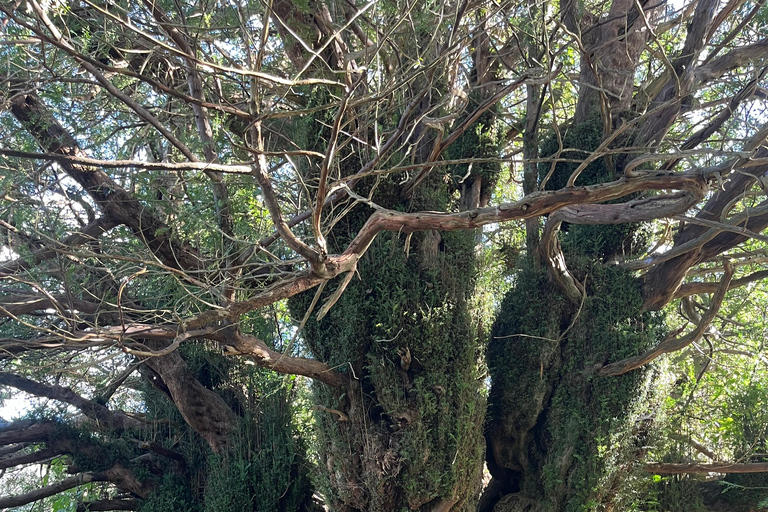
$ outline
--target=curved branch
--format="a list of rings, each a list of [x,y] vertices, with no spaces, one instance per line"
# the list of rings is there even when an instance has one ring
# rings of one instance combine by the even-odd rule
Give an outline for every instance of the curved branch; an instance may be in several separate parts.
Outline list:
[[[101,472],[97,473],[81,473],[64,479],[58,482],[34,490],[27,493],[16,495],[0,497],[0,509],[22,506],[57,494],[70,489],[92,482],[101,482],[109,480],[106,472]]]
[[[406,106],[399,120],[395,130],[377,152],[375,156],[364,165],[354,176],[360,177],[364,176],[375,168],[382,159],[402,137],[405,132],[408,122],[410,118],[425,96],[431,90],[432,78],[434,73],[434,69],[428,74],[427,81],[428,86],[423,88]],[[314,210],[310,209],[292,217],[286,223],[289,228],[293,227],[312,216]],[[345,189],[338,189],[329,196],[323,203],[323,208],[327,207],[339,200],[346,195]],[[280,233],[275,233],[260,240],[257,244],[261,247],[266,247],[272,244],[280,237]],[[347,184],[352,189],[359,178],[352,177]]]
[[[549,218],[543,232],[539,246],[539,250],[542,257],[547,266],[547,272],[550,280],[556,284],[573,304],[579,304],[582,300],[585,294],[584,285],[577,280],[570,271],[567,266],[557,235],[562,222],[555,218],[557,213]]]
[[[691,267],[747,239],[739,235],[723,233],[710,227],[687,222],[674,237],[674,246],[663,256],[667,261],[654,259],[649,262],[638,263],[641,268],[654,264],[654,268],[646,274],[643,288],[644,310],[658,310],[670,301]],[[708,200],[696,217],[707,221],[721,221],[736,200],[744,195],[768,170],[764,160],[768,155],[768,148],[759,148],[752,159],[760,163],[751,166],[749,160],[741,159],[730,161],[714,169],[715,175],[719,172],[731,172],[728,179]],[[768,214],[751,217],[742,226],[753,232],[761,232],[768,224]],[[753,137],[747,145],[751,146],[762,141]],[[764,131],[768,127],[764,126],[760,131]]]
[[[563,207],[576,204],[605,202],[644,190],[685,190],[696,196],[703,196],[707,189],[707,182],[699,172],[682,174],[668,173],[655,176],[649,175],[621,179],[608,183],[533,193],[516,202],[451,213],[423,212],[405,213],[381,208],[374,212],[342,254],[329,256],[324,263],[322,276],[311,270],[279,284],[247,300],[234,303],[224,308],[207,311],[184,322],[184,329],[197,329],[226,320],[236,323],[241,315],[313,288],[324,281],[355,270],[357,262],[367,250],[374,238],[383,230],[407,234],[412,232],[425,230],[448,231],[478,228],[488,224],[535,217],[548,214]]]
[[[682,284],[675,293],[674,298],[678,298],[707,293],[715,293],[720,283],[712,282],[690,282]],[[731,290],[758,281],[768,279],[768,269],[762,271],[758,271],[738,279],[732,280],[729,285],[728,289]]]
[[[599,375],[610,376],[618,376],[640,367],[650,362],[664,354],[680,350],[701,338],[718,312],[728,290],[734,270],[731,264],[726,260],[724,264],[724,274],[716,292],[713,297],[709,308],[692,332],[680,338],[668,337],[653,349],[639,356],[628,358],[606,365],[599,371]]]
[[[721,205],[720,209],[704,210],[697,215],[697,219],[705,222],[688,223],[675,238],[675,245],[666,253],[641,262],[630,262],[627,267],[642,268],[654,264],[654,268],[645,275],[645,283],[643,287],[644,309],[649,310],[659,309],[672,300],[690,268],[697,264],[711,259],[748,239],[751,234],[755,234],[768,227],[768,202],[764,202],[755,209],[759,214],[750,217],[749,211],[740,213],[729,219],[729,223],[740,223],[742,227],[731,226],[734,230],[726,230],[699,225],[711,222],[705,219],[719,216],[727,205]],[[733,181],[740,181],[744,176],[740,172]],[[717,195],[706,205],[718,199]]]
[[[103,405],[82,397],[69,388],[65,387],[39,383],[11,373],[0,372],[0,384],[12,387],[34,395],[60,401],[71,405],[77,408],[90,418],[96,420],[99,425],[120,430],[143,427],[144,423],[119,411],[112,411]]]
[[[334,388],[343,388],[347,383],[347,379],[343,374],[321,361],[306,358],[290,357],[268,348],[264,342],[251,335],[238,334],[235,338],[235,342],[232,346],[237,354],[251,355],[258,366],[266,368],[282,373],[307,376]]]
[[[204,338],[214,334],[214,329],[209,327],[205,329],[187,331],[180,334],[175,337],[170,345],[160,350],[150,351],[145,351],[128,348],[123,349],[128,353],[136,356],[145,357],[161,357],[169,354],[177,349],[184,340],[198,338]]]
[[[687,173],[631,178],[624,178],[608,183],[562,189],[554,191],[542,191],[530,194],[518,201],[493,207],[480,208],[454,213],[442,213],[426,212],[404,213],[381,209],[372,215],[346,250],[343,255],[362,254],[378,233],[385,230],[406,233],[425,230],[449,231],[478,228],[487,224],[544,215],[564,207],[576,204],[598,203],[616,199],[643,190],[657,190],[672,189],[685,190],[702,197],[707,190],[705,181],[700,175]]]
[[[602,224],[618,224],[648,221],[661,218],[668,218],[685,212],[705,196],[687,191],[678,193],[635,200],[620,204],[587,204],[565,207],[558,210],[550,216],[550,219],[573,224],[587,224],[591,225]]]
[[[230,436],[235,429],[236,421],[235,414],[219,395],[203,386],[192,373],[183,358],[175,351],[161,357],[151,357],[143,363],[160,377],[177,409],[187,423],[191,427],[206,440],[214,452],[220,452],[229,444]]]
[[[746,65],[752,62],[762,58],[768,53],[768,38],[764,38],[756,43],[737,48],[715,59],[707,65],[699,67],[695,70],[696,82],[699,83],[713,80],[719,78],[727,72]]]
[[[116,183],[101,170],[67,161],[61,161],[60,166],[67,174],[84,188],[109,219],[126,225],[167,266],[177,269],[197,269],[200,264],[199,256],[192,248],[168,236],[171,231],[157,215]],[[11,112],[23,127],[36,139],[43,150],[52,153],[78,157],[85,157],[84,153],[75,139],[62,127],[39,97],[33,93],[18,93],[10,101]]]
[[[322,263],[320,254],[299,239],[291,230],[289,226],[284,220],[276,193],[273,188],[270,180],[266,158],[263,154],[258,154],[255,167],[252,173],[256,179],[261,189],[264,200],[275,228],[279,235],[291,249],[309,261],[316,268]],[[261,123],[257,121],[250,131],[252,138],[251,143],[255,145],[259,152],[263,152],[264,147],[261,129]]]

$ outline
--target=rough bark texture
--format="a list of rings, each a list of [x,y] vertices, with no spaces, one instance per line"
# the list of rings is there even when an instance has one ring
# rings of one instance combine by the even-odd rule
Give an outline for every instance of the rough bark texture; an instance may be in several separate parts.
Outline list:
[[[303,333],[315,357],[345,372],[351,384],[343,397],[318,389],[318,398],[323,404],[318,415],[324,472],[323,490],[334,510],[359,511],[419,510],[423,511],[474,510],[482,458],[482,428],[484,409],[477,373],[478,334],[468,313],[474,286],[474,232],[438,232],[450,224],[430,226],[430,220],[443,224],[443,218],[418,215],[419,232],[411,234],[404,224],[410,215],[397,212],[443,209],[452,203],[451,190],[459,190],[458,207],[464,211],[486,205],[499,170],[498,164],[459,166],[453,173],[462,181],[448,185],[439,177],[423,172],[403,188],[393,180],[378,182],[373,201],[392,210],[369,219],[367,208],[361,206],[328,234],[329,249],[346,248],[345,255],[366,254],[356,263],[357,275],[321,321],[311,312]],[[498,153],[498,135],[493,112],[486,112],[447,149],[452,158]],[[477,43],[474,80],[484,84],[494,77],[488,65],[488,41],[482,38]],[[435,146],[431,132],[423,125],[415,131],[425,135],[414,151],[420,161],[427,161]],[[290,304],[298,319],[304,316],[313,296],[309,294],[295,297]],[[333,134],[321,130],[318,152]],[[482,103],[483,96],[471,99],[468,113]],[[470,214],[457,223],[473,223],[476,217]],[[373,181],[357,183],[357,189],[365,190]],[[320,124],[308,129],[313,134]]]
[[[634,91],[635,70],[645,43],[649,35],[646,24],[653,24],[656,14],[655,3],[650,1],[614,0],[607,15],[596,23],[592,14],[583,14],[580,19],[569,24],[575,29],[578,35],[583,35],[580,42],[585,51],[581,55],[579,100],[574,120],[577,124],[586,121],[598,111],[603,108],[604,119],[610,120],[609,126],[616,127],[621,122],[620,115],[629,111]],[[574,3],[568,5],[574,12],[565,15],[572,16],[587,9]]]
[[[599,446],[628,436],[638,411],[629,406],[647,393],[647,374],[637,373],[619,378],[597,377],[594,373],[617,354],[636,355],[648,349],[660,339],[659,319],[639,311],[642,303],[639,283],[625,270],[603,267],[601,261],[631,252],[636,222],[652,218],[657,207],[680,213],[704,196],[705,187],[657,200],[658,204],[633,203],[566,206],[550,214],[540,243],[549,278],[533,264],[532,254],[519,272],[513,288],[508,292],[493,330],[488,355],[492,383],[487,430],[487,464],[492,477],[477,509],[482,512],[549,512],[591,509],[600,505],[610,507],[610,489],[620,484],[623,472],[621,457],[632,457],[632,445],[613,445],[608,453]],[[644,26],[653,21],[654,11],[636,12],[644,3],[615,0],[605,19],[598,20],[573,3],[564,15],[566,24],[575,35],[583,34],[579,101],[573,123],[562,139],[541,140],[541,156],[582,159],[599,148],[630,146],[633,131],[609,138],[631,115],[634,75],[648,33]],[[563,163],[541,166],[539,179],[552,189],[581,184],[605,183],[620,177],[626,156],[595,159],[590,165]],[[572,155],[557,153],[559,145],[583,150]],[[615,224],[601,227],[599,236],[591,224]],[[566,232],[559,233],[563,221],[569,222]]]
[[[220,452],[227,446],[236,426],[236,419],[232,410],[219,395],[201,385],[191,372],[178,352],[173,352],[161,357],[149,358],[145,363],[157,376],[173,402],[187,423],[206,440],[214,451]]]
[[[473,234],[427,231],[407,237],[392,233],[377,237],[356,269],[361,280],[354,279],[320,323],[312,313],[304,331],[308,344],[317,358],[345,372],[351,383],[345,397],[317,390],[325,410],[342,410],[346,419],[326,412],[318,413],[326,482],[323,490],[336,510],[471,510],[481,466],[482,448],[481,432],[484,409],[476,375],[477,339],[467,312],[472,289]],[[444,185],[433,182],[408,205],[402,205],[398,187],[391,183],[381,184],[375,198],[380,204],[418,209],[430,208],[430,201],[446,201]],[[360,210],[348,224],[336,228],[328,238],[332,246],[343,246],[355,234],[367,212]],[[290,305],[300,319],[314,296],[309,294],[295,298]]]
[[[681,285],[688,270],[697,264],[732,248],[748,239],[747,236],[731,232],[720,232],[713,236],[707,236],[708,232],[713,232],[706,226],[688,222],[675,236],[673,250],[678,250],[682,247],[690,248],[678,256],[655,265],[646,275],[643,291],[645,308],[651,310],[660,309],[672,299]],[[768,171],[768,165],[758,165],[741,169],[726,182],[722,190],[718,190],[697,215],[697,219],[720,221],[729,213],[723,209],[753,186],[759,177]],[[740,226],[755,232],[759,232],[768,227],[768,214],[764,213],[748,217]],[[768,155],[768,150],[762,148],[755,156],[761,158]]]

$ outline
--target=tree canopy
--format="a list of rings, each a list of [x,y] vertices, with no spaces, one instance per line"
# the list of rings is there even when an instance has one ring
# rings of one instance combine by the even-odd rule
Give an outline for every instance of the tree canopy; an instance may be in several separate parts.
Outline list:
[[[26,397],[27,412],[0,425],[1,508],[72,510],[413,510],[431,511],[754,510],[766,506],[768,373],[765,364],[768,199],[765,0],[701,0],[673,3],[642,0],[539,1],[285,0],[181,3],[163,0],[51,2],[0,1],[0,129],[0,382],[4,398]]]

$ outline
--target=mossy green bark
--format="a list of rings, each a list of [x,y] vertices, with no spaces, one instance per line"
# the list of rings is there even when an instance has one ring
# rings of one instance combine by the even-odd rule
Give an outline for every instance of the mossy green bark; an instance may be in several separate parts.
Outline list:
[[[519,493],[536,505],[536,511],[576,511],[597,510],[602,503],[611,499],[610,492],[621,476],[623,459],[642,449],[632,444],[633,431],[638,415],[646,410],[650,371],[640,371],[617,377],[600,377],[595,372],[608,361],[636,355],[659,341],[662,333],[659,316],[640,311],[639,283],[630,275],[614,267],[588,265],[579,272],[587,282],[587,297],[578,308],[568,303],[547,283],[546,275],[523,269],[517,278],[517,283],[504,302],[493,330],[489,351],[489,366],[493,383],[490,398],[488,438],[491,449],[489,456],[494,477],[505,479],[509,493]]]
[[[353,385],[348,395],[339,397],[319,387],[316,397],[327,407],[346,411],[350,421],[339,422],[335,415],[318,414],[320,449],[323,462],[324,491],[336,510],[427,510],[443,501],[466,502],[468,511],[476,494],[483,453],[482,431],[485,403],[478,378],[479,344],[467,306],[474,286],[474,234],[426,232],[413,235],[407,248],[404,235],[389,232],[377,238],[358,266],[359,278],[354,280],[325,318],[319,323],[312,314],[302,333],[314,355],[348,373]],[[291,309],[301,318],[313,297],[310,293],[290,301]],[[339,231],[335,243],[341,242],[356,231],[353,216]],[[426,204],[410,204],[408,209],[423,209]]]
[[[642,311],[641,281],[620,267],[604,265],[607,258],[633,251],[641,237],[640,226],[631,224],[615,226],[565,226],[559,235],[569,269],[584,285],[586,293],[581,304],[572,304],[548,280],[545,272],[533,269],[526,261],[514,276],[515,283],[504,300],[492,332],[487,355],[492,382],[487,433],[489,467],[494,477],[493,493],[485,504],[494,503],[504,494],[497,510],[548,512],[601,510],[606,505],[616,506],[616,490],[627,471],[626,461],[639,455],[643,447],[634,445],[639,415],[648,408],[653,370],[642,370],[618,377],[601,377],[596,373],[605,363],[636,355],[661,341],[664,320],[658,315]],[[563,133],[563,147],[572,149],[559,154],[562,159],[582,160],[601,144],[602,128],[597,117]],[[587,184],[613,180],[618,174],[614,160],[602,158],[587,166],[577,182]],[[540,180],[550,174],[547,188],[562,188],[579,162],[559,162],[553,167],[541,165]],[[544,157],[557,151],[555,136],[542,143],[541,153]]]
[[[324,407],[344,411],[350,419],[341,422],[336,415],[323,412],[316,414],[322,467],[320,473],[322,490],[332,510],[398,511],[405,510],[474,510],[480,484],[484,447],[482,433],[486,404],[479,372],[483,341],[469,311],[476,281],[475,232],[441,233],[430,231],[411,234],[385,233],[379,235],[358,264],[358,273],[325,318],[317,322],[316,311],[310,313],[302,335],[312,355],[348,374],[352,385],[343,397],[318,385],[315,399]],[[479,166],[470,173],[466,168],[454,169],[452,178],[435,169],[409,199],[401,198],[402,184],[386,178],[364,180],[357,184],[358,194],[373,190],[373,201],[388,208],[404,211],[441,211],[461,208],[466,199],[460,181],[474,184],[476,201],[495,181],[499,164]],[[328,236],[331,252],[343,250],[373,211],[360,204],[333,227]],[[487,138],[496,137],[495,118],[490,113],[466,132],[463,157],[499,152]],[[289,307],[297,320],[304,317],[314,297],[314,290],[289,300]],[[324,137],[316,128],[329,123],[316,123],[308,117],[308,141],[322,151]],[[318,304],[335,291],[336,283],[330,282]],[[353,154],[339,159],[349,165],[356,160]],[[480,149],[477,144],[480,138],[487,141]],[[351,174],[355,169],[344,169],[342,174]]]

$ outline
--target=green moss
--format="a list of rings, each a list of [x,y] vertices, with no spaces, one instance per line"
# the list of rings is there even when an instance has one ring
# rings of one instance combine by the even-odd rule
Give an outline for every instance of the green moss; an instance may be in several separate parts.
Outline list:
[[[403,500],[412,505],[452,495],[456,487],[472,480],[460,469],[476,467],[482,456],[482,442],[479,438],[483,409],[476,372],[477,342],[471,329],[466,300],[473,277],[459,270],[458,258],[471,258],[471,237],[429,234],[413,236],[410,258],[405,255],[402,236],[386,233],[377,239],[358,268],[361,280],[351,284],[323,321],[318,323],[312,315],[304,330],[308,343],[320,357],[359,379],[368,415],[357,420],[369,422],[369,432],[354,434],[324,416],[320,417],[324,443],[348,443],[348,449],[353,452],[358,441],[373,448],[369,456],[385,456],[385,451],[398,469],[382,479],[391,481],[383,484],[371,475],[362,475],[374,487],[391,486],[400,490]],[[428,243],[430,247],[444,245],[426,266],[415,255]],[[412,357],[411,367],[405,372],[400,358],[407,353]],[[292,308],[306,307],[308,296],[291,302]],[[340,408],[338,399],[325,396],[329,408]]]
[[[248,414],[242,419],[240,430],[233,439],[229,451],[222,455],[210,454],[207,460],[207,471],[208,479],[204,494],[205,512],[245,512],[266,510],[284,512],[300,510],[310,502],[313,490],[309,479],[303,446],[293,435],[291,408],[287,402],[285,390],[278,388],[266,396],[261,402],[257,414]]]
[[[199,503],[195,503],[193,493],[188,481],[182,476],[170,471],[163,474],[154,491],[147,500],[143,501],[139,509],[142,512],[174,512],[184,510],[184,511],[195,512],[204,510]]]
[[[321,322],[311,313],[302,334],[307,345],[315,356],[349,375],[353,384],[348,394],[340,397],[324,388],[316,388],[316,401],[328,408],[344,410],[350,421],[341,422],[327,413],[317,413],[319,451],[323,460],[322,489],[333,508],[351,507],[368,510],[428,510],[441,500],[459,498],[454,510],[470,509],[477,494],[483,449],[482,428],[485,404],[478,373],[481,346],[469,312],[476,279],[475,260],[475,233],[418,232],[409,237],[398,233],[380,233],[359,263],[357,276]],[[356,187],[359,194],[373,193],[373,201],[388,208],[403,211],[443,210],[457,208],[453,196],[457,183],[447,183],[439,173],[434,171],[407,201],[400,198],[401,184],[387,176],[361,180]],[[328,236],[331,251],[341,251],[357,233],[372,211],[360,205],[337,223]],[[476,125],[463,134],[456,157],[478,156],[478,151],[488,151],[496,132]],[[314,291],[288,300],[294,318],[303,318],[314,297]],[[477,168],[485,182],[494,178],[498,167]],[[321,304],[335,289],[336,283],[330,282],[320,300]],[[327,137],[320,135],[315,140],[320,152]],[[482,140],[487,140],[487,147],[477,149]]]
[[[601,117],[597,115],[584,122],[574,126],[570,125],[561,130],[560,135],[563,151],[558,155],[560,144],[556,134],[552,134],[544,139],[540,148],[540,154],[543,159],[557,157],[559,161],[555,164],[553,171],[551,162],[545,161],[539,164],[539,180],[540,184],[546,179],[545,190],[557,190],[565,187],[567,182],[574,170],[598,148],[602,142],[603,134],[603,127]],[[575,183],[579,185],[589,185],[612,180],[615,176],[615,170],[609,167],[604,158],[599,158],[586,166]]]
[[[558,161],[553,168],[552,163],[546,161],[539,164],[539,183],[546,181],[545,190],[557,190],[565,187],[572,173],[603,143],[603,127],[601,117],[597,115],[578,125],[565,127],[561,134],[563,151],[557,155],[560,148],[557,136],[553,134],[543,140],[540,149],[540,154],[543,159],[557,157]],[[645,248],[647,235],[638,223],[628,223],[615,225],[562,225],[563,235],[562,240],[564,250],[572,249],[575,253],[592,258],[608,259],[635,253]],[[625,154],[615,154],[610,156],[598,158],[584,168],[575,183],[576,186],[590,185],[612,181],[621,177],[623,163],[626,158]],[[628,130],[609,145],[608,149],[622,148],[631,141],[632,130]],[[614,202],[625,202],[632,196],[619,199]]]
[[[490,397],[491,422],[503,425],[509,446],[506,460],[496,461],[507,467],[517,467],[521,472],[520,488],[528,497],[547,504],[546,510],[582,511],[594,509],[605,496],[621,463],[619,456],[630,448],[620,446],[632,437],[621,434],[631,427],[647,392],[647,375],[640,371],[617,377],[600,377],[595,372],[607,362],[636,355],[658,342],[662,334],[661,319],[656,315],[640,312],[642,303],[638,281],[630,274],[620,269],[591,263],[584,258],[579,266],[572,258],[572,269],[587,286],[587,296],[580,308],[568,303],[548,284],[546,276],[527,269],[521,271],[514,287],[503,303],[489,348],[489,364],[493,385]]]
[[[503,140],[503,134],[502,125],[495,119],[499,108],[495,107],[482,114],[476,123],[471,126],[458,137],[456,141],[445,150],[444,155],[448,160],[469,158],[499,157],[498,149]],[[455,188],[460,189],[460,183],[476,176],[481,176],[483,180],[483,189],[494,187],[502,166],[497,162],[475,162],[470,169],[469,164],[460,164],[453,166],[451,179]],[[478,93],[473,93],[470,97],[469,111],[477,107],[479,102]]]

